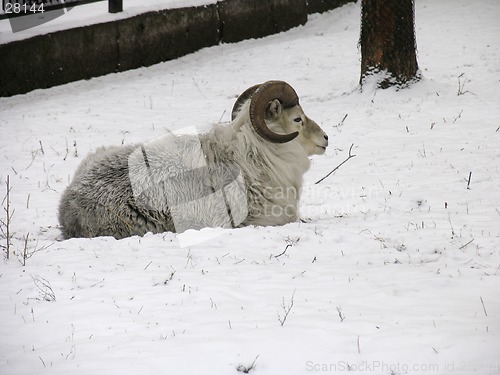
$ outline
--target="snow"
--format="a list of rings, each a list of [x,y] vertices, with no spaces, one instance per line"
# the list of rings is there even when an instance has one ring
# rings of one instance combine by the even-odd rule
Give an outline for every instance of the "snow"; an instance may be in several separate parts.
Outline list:
[[[209,48],[174,61],[0,100],[1,196],[5,195],[5,177],[10,174],[12,218],[12,257],[0,264],[0,374],[154,374],[237,374],[246,369],[255,374],[371,373],[376,374],[499,374],[500,342],[500,168],[500,65],[500,4],[495,0],[474,3],[465,0],[441,1],[419,0],[416,5],[417,57],[425,79],[405,90],[358,89],[359,53],[356,47],[359,31],[359,4],[351,4],[322,15],[313,15],[305,26],[265,38]],[[219,232],[217,236],[192,246],[181,247],[176,234],[168,233],[117,240],[110,238],[60,240],[57,218],[58,199],[85,155],[100,146],[126,144],[151,140],[169,131],[195,126],[206,129],[212,122],[227,121],[236,96],[250,85],[270,79],[284,79],[297,89],[304,111],[319,123],[331,137],[326,155],[314,157],[306,177],[300,211],[306,222],[277,227],[250,227]],[[321,184],[313,184],[342,162],[352,143],[355,156]],[[25,242],[29,258],[21,265]]]

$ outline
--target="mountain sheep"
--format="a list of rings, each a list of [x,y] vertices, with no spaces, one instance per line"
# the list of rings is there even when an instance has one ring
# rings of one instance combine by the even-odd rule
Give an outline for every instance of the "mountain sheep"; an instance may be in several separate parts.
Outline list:
[[[169,135],[145,144],[116,147],[103,147],[88,155],[78,168],[72,181],[63,194],[59,208],[59,220],[64,238],[81,237],[112,236],[117,239],[149,232],[158,233],[167,231],[180,233],[188,229],[200,229],[204,227],[237,227],[251,225],[282,225],[298,220],[298,206],[303,176],[310,166],[309,155],[322,155],[328,145],[328,136],[316,123],[304,114],[295,91],[288,83],[281,81],[270,81],[248,88],[237,100],[232,111],[232,122],[227,125],[215,125],[207,134]]]

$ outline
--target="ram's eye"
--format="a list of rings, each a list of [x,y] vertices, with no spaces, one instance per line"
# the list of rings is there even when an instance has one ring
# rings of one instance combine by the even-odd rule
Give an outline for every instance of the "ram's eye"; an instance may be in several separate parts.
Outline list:
[[[298,118],[295,118],[294,121],[298,123],[303,121],[302,120],[299,116]]]

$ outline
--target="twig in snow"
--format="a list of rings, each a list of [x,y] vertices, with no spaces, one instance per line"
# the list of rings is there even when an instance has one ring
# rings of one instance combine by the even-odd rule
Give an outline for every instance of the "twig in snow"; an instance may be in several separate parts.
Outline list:
[[[285,304],[285,300],[283,296],[282,307],[284,314],[282,318],[278,312],[278,319],[282,327],[285,323],[290,312],[293,307],[294,303],[294,299],[295,289],[294,291],[291,298],[290,303],[287,307]]]
[[[348,116],[348,114],[345,114],[342,120],[336,125],[333,127],[341,127],[344,123],[346,119]]]
[[[42,155],[44,155],[44,150],[43,145],[41,140],[39,140],[40,148],[40,152],[41,150]]]
[[[76,355],[76,347],[77,346],[73,345],[72,346],[69,353],[67,354],[65,358],[67,360],[71,355],[72,359],[75,359]]]
[[[254,360],[251,365],[247,367],[247,366],[241,364],[237,367],[237,371],[239,372],[248,373],[252,370],[255,369],[256,362],[260,355],[257,355],[257,356]]]
[[[63,159],[63,161],[66,161],[67,157],[69,153],[68,140],[69,139],[65,138],[66,147],[66,151],[65,155]]]
[[[24,245],[21,255],[20,253],[21,259],[18,259],[22,266],[26,266],[26,261],[30,258],[37,252],[42,251],[48,248],[53,245],[53,243],[39,247],[38,246],[38,240],[37,240],[33,249],[29,249],[28,245],[30,232],[29,234],[29,232],[24,236],[23,237],[24,241]]]
[[[342,310],[340,306],[337,306],[336,308],[341,322],[343,322],[345,318],[345,316],[342,312]]]
[[[24,247],[22,255],[22,262],[21,262],[23,266],[26,266],[26,261],[28,252],[28,248],[29,232],[24,237]]]
[[[35,285],[39,291],[41,296],[43,300],[48,301],[54,301],[56,300],[55,293],[54,293],[49,281],[43,278],[38,275],[35,276],[31,275],[33,281]]]
[[[290,244],[287,244],[283,252],[273,257],[276,258],[277,258],[285,254],[288,249],[288,248],[292,246],[292,244],[288,243]]]
[[[476,95],[468,90],[464,91],[464,87],[467,82],[471,82],[465,78],[463,82],[461,80],[462,77],[464,77],[465,73],[461,73],[458,77],[458,90],[457,95],[459,96],[463,95],[467,93],[474,95]]]
[[[451,216],[449,212],[448,217],[448,221],[449,221],[452,233],[452,239],[455,235],[455,233],[451,219]]]
[[[316,182],[314,183],[317,184],[318,184],[324,180],[337,170],[350,159],[356,156],[357,155],[352,155],[352,149],[354,145],[354,142],[350,147],[348,157],[341,163],[337,166],[325,176]]]
[[[171,272],[169,276],[163,283],[165,285],[167,285],[169,281],[171,281],[173,278],[176,272],[175,270]]]
[[[489,316],[488,315],[485,308],[484,302],[482,296],[480,296],[480,298],[483,308],[483,310],[485,314],[485,316]]]
[[[6,241],[5,247],[6,255],[6,259],[9,259],[10,255],[11,238],[11,234],[10,230],[12,218],[14,214],[15,210],[11,212],[10,203],[10,194],[11,190],[10,179],[10,175],[7,175],[6,182],[6,194],[3,200],[2,205],[4,205],[4,210],[6,214],[6,220],[0,219],[0,227],[2,234]]]
[[[284,250],[284,251],[279,254],[274,256],[276,259],[285,254],[288,249],[288,248],[292,246],[300,241],[300,237],[293,239],[289,237],[287,237],[286,236],[285,241],[287,244]]]
[[[212,300],[214,299],[210,298],[211,304],[211,308],[215,308],[217,311],[217,304]]]
[[[472,172],[470,172],[469,175],[468,179],[467,188],[468,189],[470,190],[470,185]]]
[[[121,144],[124,145],[125,143],[125,136],[126,134],[130,134],[130,132],[128,131],[121,131],[122,135],[122,139]],[[76,146],[76,142],[75,140],[75,144]]]
[[[463,108],[458,115],[454,120],[453,123],[456,123],[457,120],[460,119],[463,112]]]
[[[475,240],[473,239],[471,240],[459,248],[461,250],[467,246]]]
[[[224,110],[218,122],[218,124],[222,124],[221,123],[223,117],[226,112],[226,110]]]
[[[102,280],[98,282],[91,285],[90,288],[92,288],[98,285],[100,285],[104,283],[105,279],[103,278]]]
[[[192,78],[193,82],[196,87],[200,93],[203,97],[204,98],[206,99],[206,97],[200,88],[198,84],[194,78],[193,76]]]

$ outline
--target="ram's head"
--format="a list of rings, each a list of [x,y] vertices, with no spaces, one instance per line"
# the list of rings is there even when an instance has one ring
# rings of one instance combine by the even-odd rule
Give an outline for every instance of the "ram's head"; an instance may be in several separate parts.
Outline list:
[[[249,109],[250,121],[255,131],[263,138],[274,143],[284,143],[292,141],[295,137],[308,155],[319,155],[324,153],[328,144],[328,136],[315,121],[306,116],[299,103],[299,99],[295,91],[288,83],[281,81],[268,81],[262,84],[255,85],[244,91],[238,98],[232,109],[232,120],[234,120],[245,102],[250,101]]]

